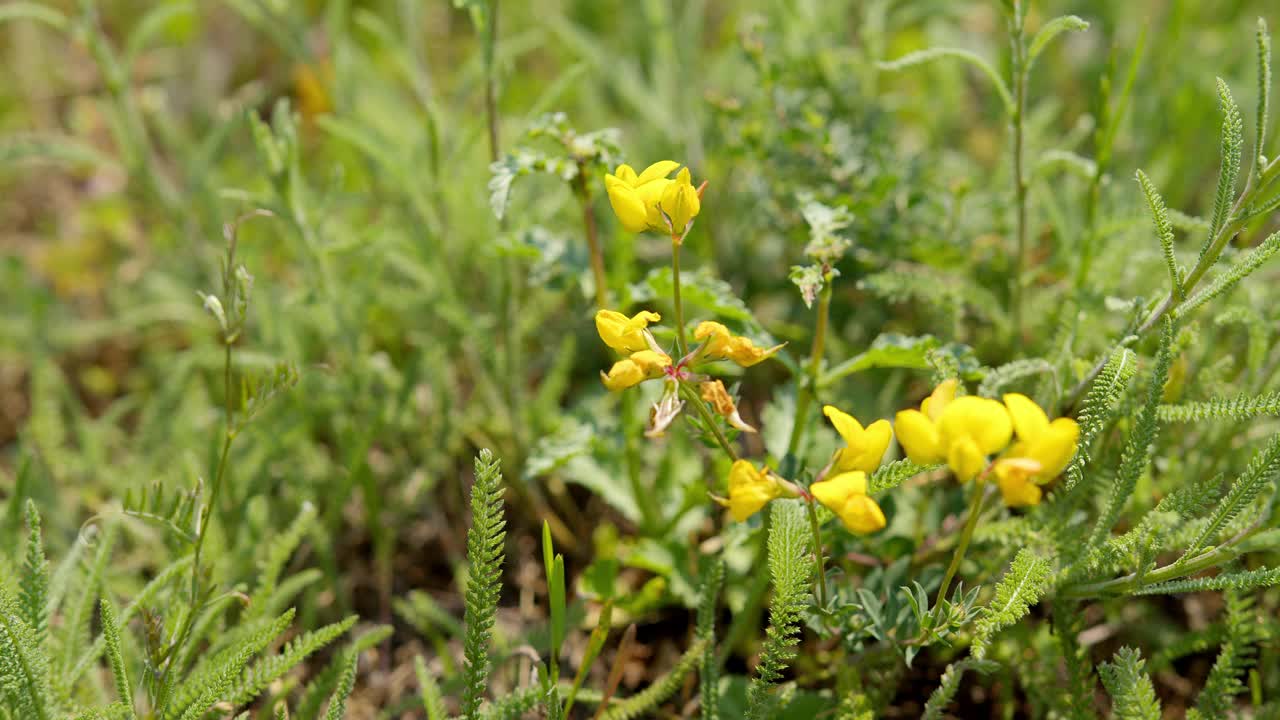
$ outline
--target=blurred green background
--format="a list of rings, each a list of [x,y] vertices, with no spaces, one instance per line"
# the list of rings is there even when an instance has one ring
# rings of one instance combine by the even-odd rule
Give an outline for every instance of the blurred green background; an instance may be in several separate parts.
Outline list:
[[[423,601],[459,614],[454,582],[462,558],[467,474],[477,448],[494,448],[510,478],[509,626],[535,617],[529,596],[535,532],[544,516],[554,518],[574,574],[618,544],[649,544],[629,581],[654,593],[635,608],[653,645],[682,642],[681,604],[692,590],[678,558],[711,517],[701,479],[724,471],[702,461],[682,433],[642,450],[665,514],[646,523],[615,468],[623,450],[616,403],[598,384],[609,359],[589,321],[594,307],[580,208],[567,183],[543,172],[516,179],[503,223],[491,211],[484,50],[465,9],[436,1],[107,0],[95,2],[0,3],[0,142],[0,490],[8,500],[4,543],[18,541],[20,497],[34,497],[46,516],[46,543],[63,552],[86,522],[152,482],[188,487],[212,472],[222,417],[222,350],[197,293],[219,287],[224,224],[260,207],[273,214],[240,225],[239,256],[256,278],[248,328],[236,351],[236,376],[250,377],[282,361],[297,363],[302,380],[241,437],[220,514],[218,576],[232,585],[252,569],[255,549],[310,501],[318,507],[322,526],[295,564],[325,571],[299,605],[305,623],[352,611],[399,628],[356,695],[364,707],[393,707],[407,687],[395,670],[439,629],[407,607]],[[810,235],[801,211],[808,198],[850,209],[855,250],[843,266],[833,308],[835,363],[889,331],[962,344],[965,361],[994,365],[1050,347],[1065,297],[1092,328],[1071,352],[1092,358],[1123,323],[1107,299],[1161,293],[1164,271],[1131,175],[1143,167],[1192,229],[1212,201],[1220,120],[1213,76],[1228,80],[1242,108],[1254,106],[1255,18],[1277,10],[1272,1],[1035,1],[1028,25],[1068,12],[1092,23],[1050,47],[1032,72],[1028,126],[1034,219],[1030,328],[1022,338],[1007,335],[1008,132],[992,87],[968,65],[936,63],[892,74],[873,63],[939,44],[971,49],[1003,69],[1008,56],[999,6],[986,2],[839,0],[502,0],[494,59],[500,156],[523,149],[557,154],[555,142],[525,135],[549,111],[580,132],[617,128],[621,158],[638,166],[670,156],[710,183],[696,229],[685,247],[695,309],[805,352],[810,318],[787,275]],[[609,212],[599,171],[589,181],[616,304],[662,304],[666,240],[625,235]],[[830,398],[864,418],[890,415],[927,382],[924,375],[874,370],[841,381]],[[742,388],[744,416],[765,431],[747,447],[763,451],[783,437],[790,371],[784,362],[761,367]],[[126,594],[167,556],[162,536],[139,530],[119,549],[110,583]],[[1090,221],[1088,167],[1100,118],[1115,122],[1116,137]],[[1101,97],[1120,95],[1132,65],[1132,89],[1121,111],[1102,112]],[[1081,247],[1099,236],[1098,254],[1081,282]]]

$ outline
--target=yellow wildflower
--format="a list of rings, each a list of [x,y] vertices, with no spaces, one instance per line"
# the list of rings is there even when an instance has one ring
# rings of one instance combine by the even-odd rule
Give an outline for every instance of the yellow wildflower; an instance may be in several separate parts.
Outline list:
[[[1024,395],[1013,393],[1004,395],[1004,401],[1010,415],[1018,441],[1007,452],[1005,456],[1035,460],[1041,468],[1031,479],[1040,485],[1047,484],[1064,470],[1076,454],[1079,437],[1079,426],[1075,420],[1068,418],[1059,418],[1050,422],[1045,412],[1033,401]]]
[[[648,311],[642,311],[629,318],[620,312],[609,310],[599,310],[594,317],[598,333],[605,344],[621,353],[630,353],[653,348],[646,331],[649,323],[661,320],[660,314]]]
[[[709,360],[729,359],[743,367],[750,367],[777,353],[784,345],[780,344],[768,349],[759,348],[749,338],[733,335],[724,324],[712,321],[703,321],[694,329],[694,339],[703,344],[700,350],[701,356]]]
[[[898,412],[895,418],[894,428],[899,441],[911,461],[922,465],[935,464],[946,460],[946,455],[936,424],[946,406],[954,399],[958,381],[950,378],[936,387],[930,396],[923,401],[920,410],[911,409]]]
[[[867,477],[865,472],[858,471],[840,473],[829,479],[814,483],[809,489],[813,497],[837,515],[848,530],[860,534],[867,534],[875,532],[885,527],[886,521],[881,508],[867,493]]]
[[[744,432],[755,433],[756,429],[745,422],[740,416],[733,399],[729,394],[722,381],[717,379],[700,383],[700,392],[701,398],[709,403],[716,412],[727,420],[730,425]]]
[[[1042,490],[1032,479],[1041,469],[1041,465],[1034,460],[1022,458],[1002,458],[994,463],[993,472],[1005,503],[1008,507],[1024,507],[1038,504],[1042,496]]]
[[[662,377],[665,369],[673,363],[667,354],[651,350],[642,350],[631,354],[628,358],[616,362],[607,373],[601,373],[603,383],[612,392],[634,386],[646,380]]]
[[[839,473],[854,471],[870,472],[879,467],[882,458],[892,438],[892,428],[886,420],[877,420],[865,428],[852,416],[831,405],[826,405],[823,409],[825,415],[833,424],[847,446],[837,451],[833,471]]]
[[[727,505],[734,520],[742,522],[760,510],[770,501],[787,494],[776,478],[765,468],[758,468],[748,460],[740,459],[734,462],[729,473],[729,497]]]
[[[669,222],[669,230],[674,237],[682,237],[700,211],[700,200],[697,189],[692,185],[690,170],[686,167],[681,169],[674,181],[667,185],[659,202],[659,209]]]
[[[994,400],[970,396],[955,398],[956,381],[951,380],[939,386],[923,404],[920,411],[908,410],[898,413],[896,419],[896,434],[911,460],[923,464],[945,461],[962,483],[970,480],[986,467],[987,457],[1002,450],[1009,444],[1013,431],[1010,415],[1005,406]]]
[[[1004,396],[1005,405],[1011,418],[1017,440],[993,467],[1005,503],[1013,508],[1038,504],[1042,496],[1041,486],[1049,482],[1063,471],[1077,451],[1079,432],[1077,421],[1067,418],[1059,418],[1050,422],[1046,413],[1033,401],[1024,395],[1013,393]]]
[[[673,182],[667,176],[680,165],[673,161],[666,160],[652,164],[638,175],[633,168],[625,164],[619,166],[614,173],[606,175],[605,184],[612,208],[627,232],[637,233],[649,230],[669,233],[669,228],[658,207],[668,186]]]

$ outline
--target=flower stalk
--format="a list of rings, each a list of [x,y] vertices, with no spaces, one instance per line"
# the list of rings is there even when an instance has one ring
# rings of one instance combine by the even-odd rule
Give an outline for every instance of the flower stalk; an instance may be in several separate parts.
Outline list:
[[[939,588],[935,602],[935,607],[939,606],[946,599],[946,595],[951,583],[958,571],[973,535],[979,518],[986,495],[986,470],[976,480],[970,504],[968,516],[959,538],[957,546]]]

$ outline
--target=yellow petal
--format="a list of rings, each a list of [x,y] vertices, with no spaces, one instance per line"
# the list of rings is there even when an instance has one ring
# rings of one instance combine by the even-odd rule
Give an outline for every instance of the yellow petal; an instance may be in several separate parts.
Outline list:
[[[655,180],[664,179],[674,170],[681,165],[675,161],[665,160],[654,163],[649,166],[639,175],[634,184],[640,186]]]
[[[947,404],[937,424],[944,444],[949,447],[962,438],[970,438],[980,454],[989,455],[1004,449],[1011,441],[1013,429],[1009,413],[1004,405],[994,400],[972,396],[957,398]]]
[[[729,504],[731,515],[736,521],[744,521],[764,507],[767,503],[781,495],[781,489],[776,481],[763,468],[758,468],[749,461],[740,459],[731,466],[729,477]]]
[[[899,441],[911,461],[918,464],[926,465],[940,462],[945,459],[940,437],[937,427],[924,413],[916,410],[905,410],[897,413],[895,417],[894,428]]]
[[[859,471],[852,471],[837,474],[829,478],[811,485],[809,491],[818,501],[832,509],[843,503],[848,496],[856,494],[867,494],[867,477],[865,472]]]
[[[726,352],[727,357],[743,367],[750,367],[759,363],[777,353],[786,344],[780,344],[767,349],[758,348],[750,339],[740,336],[734,336],[729,340]]]
[[[634,169],[629,164],[620,164],[615,172],[616,177],[631,186],[636,186],[637,175]]]
[[[986,466],[987,460],[985,455],[972,438],[965,436],[951,443],[948,448],[947,462],[959,482],[966,482],[974,478]]]
[[[1052,422],[1038,440],[1027,444],[1025,455],[1039,463],[1042,469],[1035,477],[1036,482],[1044,484],[1061,474],[1077,453],[1079,434],[1079,427],[1075,420],[1067,418],[1058,418]]]
[[[681,170],[677,179],[667,185],[660,200],[659,207],[662,212],[670,222],[670,231],[674,234],[683,234],[687,228],[689,224],[700,211],[700,201],[695,188],[690,184],[688,168]]]
[[[1016,476],[1008,478],[997,477],[997,484],[1001,492],[1004,503],[1009,507],[1023,507],[1037,505],[1042,497],[1042,491],[1040,487],[1025,477]]]
[[[831,421],[837,432],[846,443],[850,445],[854,444],[864,431],[863,426],[852,416],[831,405],[824,405],[823,410],[824,415]]]
[[[709,403],[716,412],[727,420],[730,425],[741,431],[755,433],[756,429],[743,421],[737,409],[733,399],[729,394],[722,381],[717,379],[700,383],[700,395],[703,400]]]
[[[816,500],[831,510],[839,517],[846,528],[853,532],[863,534],[874,532],[884,527],[885,518],[877,503],[866,494],[867,486],[867,477],[863,471],[841,473],[829,479],[813,484],[810,488],[810,492]]]
[[[603,384],[611,391],[618,391],[638,384],[646,379],[646,372],[631,359],[624,359],[615,363],[607,374],[601,372]]]
[[[1019,439],[1025,442],[1033,442],[1049,429],[1049,420],[1046,414],[1036,403],[1026,396],[1018,393],[1011,393],[1003,396],[1004,403],[1011,417],[1014,429]]]
[[[887,523],[883,512],[875,500],[866,495],[856,495],[849,499],[839,516],[847,529],[857,534],[868,534],[876,532],[884,528]]]
[[[844,436],[848,446],[837,453],[836,469],[842,472],[855,470],[869,473],[878,468],[892,438],[893,433],[891,425],[885,420],[877,420],[856,435]]]
[[[638,191],[622,180],[611,176],[606,176],[606,188],[612,208],[626,231],[633,233],[643,232],[648,226],[647,218],[648,212],[643,199]]]
[[[660,179],[640,185],[634,190],[644,207],[646,228],[656,232],[669,233],[669,228],[659,209],[660,204],[666,190],[672,183],[672,180]]]
[[[594,315],[598,333],[606,345],[622,353],[630,353],[650,348],[644,332],[649,323],[660,321],[660,315],[649,311],[642,311],[629,318],[620,312],[609,310],[600,310]]]
[[[922,402],[921,410],[930,420],[937,422],[946,406],[954,399],[959,381],[953,378],[943,382],[936,387],[929,397]]]
[[[631,354],[629,360],[636,364],[649,377],[656,377],[661,375],[663,369],[672,365],[672,359],[664,353],[646,349]]]

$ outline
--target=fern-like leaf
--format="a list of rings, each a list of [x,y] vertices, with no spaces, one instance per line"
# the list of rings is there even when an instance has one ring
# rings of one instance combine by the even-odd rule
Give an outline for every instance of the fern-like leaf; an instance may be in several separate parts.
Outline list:
[[[277,637],[287,629],[295,614],[290,610],[277,618],[269,625],[215,656],[212,660],[177,687],[174,698],[167,708],[164,717],[185,720],[198,720],[215,703],[230,693],[236,682],[253,656],[260,652]]]
[[[1207,302],[1225,294],[1236,286],[1239,282],[1259,268],[1280,250],[1280,232],[1269,236],[1260,244],[1215,277],[1209,284],[1186,299],[1173,313],[1175,319],[1183,318]]]
[[[771,524],[767,543],[769,568],[775,592],[770,607],[770,622],[756,674],[748,689],[747,719],[759,720],[769,716],[774,700],[770,692],[794,657],[801,633],[801,615],[810,601],[809,584],[812,573],[808,532],[805,525],[803,508],[798,500],[771,503]]]
[[[56,700],[48,682],[48,662],[42,648],[35,640],[35,632],[24,619],[21,606],[0,588],[0,696],[12,710],[15,718],[31,718],[35,720],[52,720],[57,714]]]
[[[939,469],[943,465],[921,465],[904,458],[882,466],[873,473],[868,480],[868,492],[874,494],[886,491],[895,488],[907,480],[924,473]]]
[[[1042,358],[1021,358],[992,369],[988,371],[978,388],[978,395],[990,398],[998,398],[1006,388],[1024,378],[1039,374],[1052,374],[1056,371],[1052,363]]]
[[[472,525],[468,532],[467,548],[469,572],[464,611],[465,625],[464,650],[465,664],[462,703],[463,717],[470,719],[476,718],[486,690],[489,668],[488,645],[496,614],[504,552],[503,488],[500,462],[489,450],[482,450],[475,462],[475,479],[471,494]]]
[[[1146,401],[1139,413],[1121,457],[1121,463],[1106,503],[1093,528],[1090,545],[1099,545],[1104,541],[1119,518],[1139,479],[1150,463],[1159,427],[1157,413],[1173,358],[1173,322],[1166,318],[1155,366],[1148,384]]]
[[[1090,459],[1089,448],[1098,435],[1109,422],[1136,369],[1133,353],[1125,347],[1115,351],[1092,384],[1083,402],[1078,418],[1080,428],[1079,451],[1065,472],[1062,492],[1051,495],[1051,499],[1060,496],[1074,488],[1083,478],[1083,469]]]
[[[1158,412],[1159,419],[1164,422],[1177,423],[1194,423],[1212,419],[1244,420],[1259,417],[1280,416],[1280,391],[1254,396],[1243,394],[1229,398],[1215,398],[1205,401],[1196,401],[1177,404],[1161,405]]]
[[[233,707],[246,703],[257,697],[273,682],[301,663],[313,653],[327,645],[347,631],[354,625],[358,618],[353,615],[341,621],[304,634],[290,641],[280,653],[271,657],[261,659],[241,677],[235,688],[228,696],[228,700]]]
[[[1267,447],[1254,455],[1243,473],[1233,484],[1201,532],[1186,550],[1179,562],[1191,559],[1218,536],[1226,526],[1251,504],[1267,485],[1271,484],[1272,480],[1280,466],[1280,434],[1273,436]]]
[[[702,661],[708,642],[704,639],[697,639],[685,652],[670,671],[655,681],[644,690],[625,699],[612,703],[602,716],[603,720],[633,720],[648,714],[661,703],[668,699],[679,689],[685,678]]]
[[[330,697],[324,720],[343,720],[346,710],[346,703],[354,687],[358,664],[358,654],[351,653],[346,656],[339,682]]]
[[[427,716],[427,720],[446,720],[447,716],[445,710],[443,697],[438,684],[429,672],[421,656],[417,654],[414,659],[414,672],[419,685],[424,711]]]
[[[1160,703],[1156,697],[1151,681],[1144,668],[1144,662],[1139,651],[1124,646],[1116,654],[1112,662],[1099,665],[1099,673],[1104,685],[1112,698],[1113,708],[1113,717],[1117,720],[1159,720],[1162,716]]]
[[[1241,159],[1241,150],[1243,142],[1243,121],[1242,116],[1227,84],[1223,79],[1217,77],[1216,82],[1223,119],[1221,142],[1222,163],[1215,198],[1214,208],[1210,222],[1209,237],[1199,254],[1202,259],[1216,237],[1230,219],[1228,215],[1234,201]]]
[[[1251,599],[1233,590],[1225,592],[1227,636],[1214,665],[1198,698],[1195,710],[1204,718],[1226,718],[1233,704],[1231,699],[1245,689],[1240,677],[1252,665],[1254,649],[1253,645],[1258,639],[1258,626]]]
[[[120,641],[120,627],[113,605],[104,597],[101,601],[101,620],[107,653],[116,687],[119,702],[127,710],[126,717],[135,719],[134,704],[131,686],[128,678]]]
[[[976,623],[972,651],[973,656],[978,659],[984,659],[990,642],[994,634],[1001,629],[1012,625],[1029,612],[1030,607],[1036,604],[1047,590],[1052,580],[1051,566],[1048,560],[1027,549],[1022,549],[1015,557],[1009,569],[996,587],[994,599],[982,609],[982,615]]]
[[[719,720],[719,664],[716,651],[715,617],[718,606],[719,595],[724,578],[724,564],[718,558],[711,561],[706,571],[700,594],[697,618],[697,637],[707,642],[701,666],[700,686],[701,720]]]
[[[1266,134],[1269,121],[1269,97],[1272,79],[1271,58],[1271,40],[1265,18],[1258,17],[1256,37],[1258,70],[1258,81],[1254,155],[1256,171],[1261,172],[1261,163],[1257,160],[1264,155],[1266,147]]]
[[[548,698],[546,693],[539,687],[528,687],[520,689],[508,694],[488,706],[479,716],[484,720],[521,720],[542,700],[547,700],[548,718],[554,713],[559,705],[558,697]],[[558,686],[551,692],[558,694]]]
[[[1149,178],[1142,170],[1137,170],[1136,177],[1147,201],[1155,229],[1170,276],[1171,291],[1180,302],[1185,295],[1174,249],[1174,237],[1172,223],[1170,222],[1165,202]]]
[[[973,658],[967,658],[949,664],[942,674],[938,687],[931,693],[926,703],[921,720],[941,720],[946,709],[952,702],[965,672],[971,669],[985,674],[997,668],[999,663]]]
[[[1262,568],[1252,571],[1224,573],[1212,577],[1177,580],[1149,585],[1135,591],[1135,595],[1177,594],[1182,593],[1225,589],[1246,590],[1263,587],[1269,587],[1280,584],[1280,568]]]
[[[311,502],[305,502],[296,516],[285,531],[273,537],[259,562],[259,570],[256,589],[251,597],[250,606],[254,615],[259,617],[269,614],[273,604],[268,601],[276,591],[280,576],[286,564],[310,528],[315,516],[315,509]]]
[[[318,718],[326,701],[337,687],[347,667],[348,656],[357,656],[384,641],[392,634],[393,628],[389,625],[380,625],[358,636],[341,652],[308,682],[296,707],[295,716],[299,718]]]
[[[34,502],[28,499],[25,507],[28,530],[28,541],[21,576],[21,584],[19,600],[22,618],[32,630],[35,641],[38,645],[43,643],[48,633],[49,593],[50,575],[41,535],[41,519]]]

